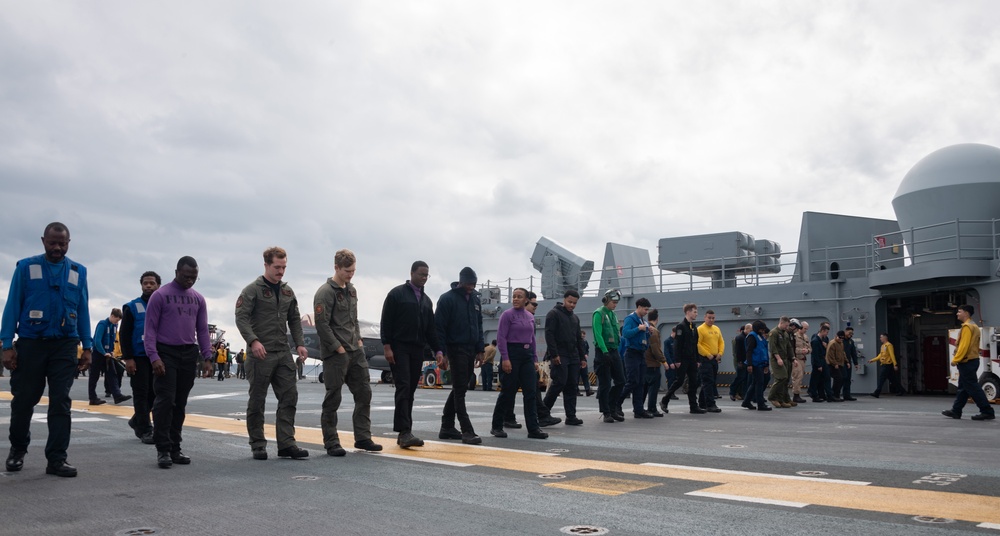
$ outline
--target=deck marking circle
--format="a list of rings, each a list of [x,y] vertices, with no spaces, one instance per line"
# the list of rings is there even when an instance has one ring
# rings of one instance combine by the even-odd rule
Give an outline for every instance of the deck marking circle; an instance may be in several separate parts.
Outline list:
[[[608,528],[586,525],[575,525],[560,528],[561,533],[573,535],[604,535],[609,533]]]

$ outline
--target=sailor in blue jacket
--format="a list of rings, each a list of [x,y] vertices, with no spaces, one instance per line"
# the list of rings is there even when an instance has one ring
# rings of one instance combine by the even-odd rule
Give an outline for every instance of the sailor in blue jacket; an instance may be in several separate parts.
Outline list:
[[[88,293],[85,267],[66,258],[71,234],[63,223],[54,222],[47,225],[41,238],[46,254],[23,259],[17,263],[4,309],[0,329],[4,365],[12,371],[10,383],[12,395],[9,439],[12,444],[6,462],[6,469],[11,472],[21,470],[30,440],[30,424],[34,408],[49,383],[49,403],[47,416],[48,436],[44,453],[48,461],[46,473],[64,477],[75,477],[78,471],[66,462],[71,428],[71,407],[70,390],[77,369],[84,370],[89,366],[93,344],[88,306]],[[83,352],[78,363],[76,352],[82,342]]]

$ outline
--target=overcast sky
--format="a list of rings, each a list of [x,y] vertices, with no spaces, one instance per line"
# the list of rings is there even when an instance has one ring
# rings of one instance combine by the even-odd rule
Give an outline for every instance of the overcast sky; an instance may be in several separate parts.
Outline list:
[[[479,272],[480,281],[537,276],[528,259],[539,236],[545,235],[601,266],[606,241],[648,248],[655,263],[658,238],[739,230],[795,250],[803,210],[895,219],[890,202],[904,174],[926,154],[950,144],[972,142],[1000,145],[1000,1],[679,2],[435,2],[60,2],[0,0],[0,297],[5,299],[16,260],[43,252],[39,240],[45,223],[62,220],[73,232],[69,256],[89,268],[92,317],[96,320],[139,294],[138,275],[151,268],[170,280],[178,257],[192,254],[202,267],[197,288],[210,302],[210,321],[225,328],[234,347],[243,347],[232,318],[239,290],[262,272],[261,250],[276,244],[289,250],[288,280],[308,313],[315,290],[332,273],[333,253],[344,246],[357,252],[361,318],[377,320],[387,290],[406,279],[413,259],[430,263],[429,293],[436,298],[467,264]]]

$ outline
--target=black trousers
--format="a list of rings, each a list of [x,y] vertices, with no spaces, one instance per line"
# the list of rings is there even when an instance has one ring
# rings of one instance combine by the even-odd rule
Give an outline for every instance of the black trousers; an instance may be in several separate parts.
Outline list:
[[[390,366],[395,386],[395,407],[393,421],[393,430],[400,433],[405,432],[410,432],[412,428],[412,409],[424,359],[424,346],[416,344],[392,344],[391,348],[394,356],[395,363]]]
[[[11,392],[9,439],[12,448],[19,451],[26,451],[30,442],[30,425],[34,409],[45,390],[47,381],[49,400],[47,415],[48,435],[45,448],[45,455],[50,465],[65,461],[70,440],[71,422],[71,403],[70,392],[78,365],[76,354],[78,339],[30,339],[20,338],[14,344],[17,354],[17,368],[11,372],[10,386]]]
[[[165,375],[154,377],[153,388],[155,395],[152,408],[153,418],[153,439],[158,451],[179,451],[182,440],[182,429],[185,417],[185,410],[188,397],[198,373],[201,356],[197,345],[186,345],[176,346],[157,343],[157,350],[165,368]]]
[[[513,414],[516,396],[519,387],[522,392],[526,428],[530,431],[535,431],[539,430],[537,407],[535,403],[537,390],[538,378],[533,357],[528,350],[517,344],[507,344],[508,356],[511,367],[511,372],[505,375],[492,417],[492,429],[502,429],[504,424],[508,419],[508,415]]]
[[[576,360],[555,365],[550,360],[550,374],[551,382],[544,397],[544,404],[548,411],[552,409],[558,396],[562,393],[566,418],[575,418],[576,416],[580,362]]]
[[[603,415],[618,409],[618,405],[625,380],[623,363],[617,349],[610,349],[606,354],[597,348],[594,366],[598,379],[597,395],[599,406],[599,410]]]
[[[681,389],[686,379],[688,381],[689,387],[687,395],[690,408],[698,408],[698,402],[697,398],[698,388],[698,362],[694,359],[680,359],[676,361],[678,367],[675,369],[676,373],[676,377],[673,383],[669,387],[661,402],[666,401],[667,404],[677,390]]]
[[[465,400],[469,381],[474,367],[476,354],[482,349],[477,349],[472,345],[447,345],[447,354],[451,375],[452,390],[447,399],[443,410],[442,423],[442,428],[454,428],[457,419],[463,433],[475,433],[466,408]]]
[[[147,356],[137,356],[134,360],[136,371],[130,379],[130,384],[132,389],[134,413],[132,422],[136,432],[142,435],[152,432],[152,422],[150,416],[150,412],[152,408],[153,378],[151,364]]]
[[[699,406],[703,408],[712,408],[717,406],[715,400],[717,361],[708,359],[704,357],[698,357],[698,372],[701,388],[698,398]]]

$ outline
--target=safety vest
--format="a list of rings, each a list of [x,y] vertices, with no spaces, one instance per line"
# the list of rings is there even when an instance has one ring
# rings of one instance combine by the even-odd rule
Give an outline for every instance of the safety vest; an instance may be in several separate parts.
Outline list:
[[[14,283],[23,285],[23,301],[17,331],[18,335],[25,338],[80,338],[78,331],[79,309],[88,307],[83,290],[86,286],[86,268],[66,258],[58,264],[53,265],[47,261],[43,254],[21,260],[17,265],[21,280]]]
[[[146,356],[146,353],[143,341],[144,337],[144,319],[146,311],[146,304],[140,296],[125,305],[130,309],[133,318],[132,343],[133,354],[137,356]]]

